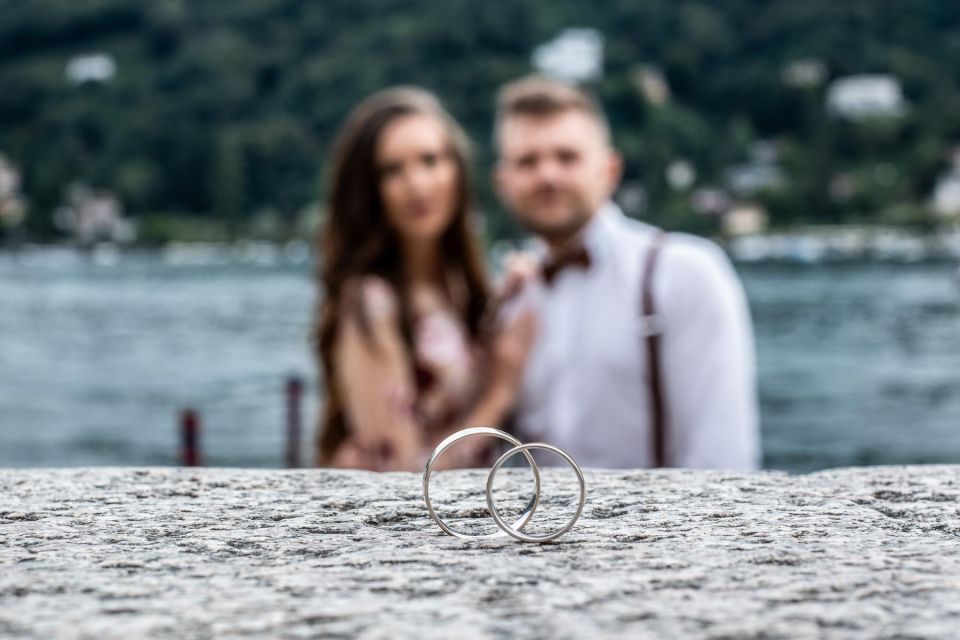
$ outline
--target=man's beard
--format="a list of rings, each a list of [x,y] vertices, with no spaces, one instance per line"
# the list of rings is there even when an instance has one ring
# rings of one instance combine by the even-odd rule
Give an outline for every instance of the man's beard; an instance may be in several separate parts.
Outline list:
[[[586,224],[591,218],[592,211],[588,211],[582,203],[571,203],[571,212],[558,222],[548,223],[540,223],[536,221],[535,217],[522,214],[517,216],[519,223],[529,232],[535,234],[554,246],[561,245],[575,236]]]
[[[587,217],[579,218],[573,219],[572,217],[567,224],[541,225],[528,221],[521,221],[521,223],[527,231],[540,237],[552,245],[556,246],[561,245],[570,240],[584,227],[588,219]]]

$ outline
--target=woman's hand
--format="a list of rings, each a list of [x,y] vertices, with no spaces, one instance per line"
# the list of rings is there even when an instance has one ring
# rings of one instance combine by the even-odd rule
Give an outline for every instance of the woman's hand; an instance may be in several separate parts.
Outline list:
[[[391,442],[387,440],[363,440],[354,433],[345,438],[338,447],[330,463],[331,467],[349,469],[360,469],[372,471],[417,471],[424,465],[423,450],[419,438],[395,439]]]
[[[497,298],[502,303],[513,298],[524,289],[526,285],[537,277],[539,273],[539,263],[531,254],[523,252],[513,251],[505,255],[503,261],[503,275],[497,290]]]
[[[491,370],[490,385],[501,392],[508,391],[511,402],[520,383],[523,369],[536,335],[536,315],[528,300],[520,300],[521,294],[539,274],[539,264],[532,255],[522,252],[511,252],[504,257],[504,272],[497,294],[498,302],[496,311],[498,315],[490,344]]]
[[[494,334],[490,348],[490,391],[507,397],[511,403],[519,388],[524,366],[536,336],[536,314],[532,308],[526,308],[517,313]]]

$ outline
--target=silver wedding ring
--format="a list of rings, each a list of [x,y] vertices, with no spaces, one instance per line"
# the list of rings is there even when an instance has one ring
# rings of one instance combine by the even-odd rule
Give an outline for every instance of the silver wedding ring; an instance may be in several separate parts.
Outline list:
[[[503,431],[488,427],[472,427],[455,432],[439,443],[427,461],[423,477],[423,491],[425,503],[430,516],[443,531],[452,536],[463,539],[487,539],[500,536],[500,532],[483,535],[473,535],[457,532],[450,528],[438,515],[433,508],[429,495],[429,484],[434,464],[441,454],[458,441],[471,436],[484,435],[496,437],[505,440],[513,445],[518,446],[522,444],[517,438]],[[540,479],[539,468],[531,454],[525,451],[525,456],[530,464],[534,475],[535,485],[535,493],[533,498],[514,526],[519,529],[523,528],[532,517],[539,502],[540,494]]]
[[[502,536],[504,533],[520,541],[542,543],[557,539],[573,527],[583,511],[586,494],[584,477],[582,471],[573,458],[559,448],[543,443],[533,443],[523,444],[515,437],[501,430],[488,427],[474,427],[461,430],[452,434],[439,443],[426,462],[423,478],[424,501],[430,516],[444,532],[457,538],[481,540]],[[491,534],[473,535],[453,531],[434,510],[429,493],[429,485],[434,465],[441,454],[461,439],[479,435],[493,436],[504,440],[515,446],[500,456],[489,471],[485,489],[486,499],[489,511],[495,523],[502,531]],[[522,530],[532,518],[539,504],[541,493],[541,482],[539,468],[529,450],[531,449],[549,450],[561,456],[573,469],[578,479],[580,494],[577,510],[571,519],[561,528],[543,535],[524,534]],[[504,463],[518,453],[522,453],[530,464],[535,479],[535,494],[517,521],[511,525],[506,522],[496,508],[493,498],[493,485],[496,474]]]
[[[584,477],[582,471],[572,457],[557,447],[543,443],[531,443],[516,446],[503,454],[494,464],[489,472],[485,490],[487,503],[489,511],[496,524],[509,535],[520,541],[539,543],[547,542],[557,539],[571,529],[579,518],[584,508],[586,494]],[[551,451],[561,456],[573,469],[578,479],[580,494],[577,510],[570,520],[561,528],[544,535],[531,535],[521,532],[522,527],[514,528],[505,523],[495,506],[492,490],[496,473],[507,460],[519,452],[529,456],[529,449],[539,449]]]

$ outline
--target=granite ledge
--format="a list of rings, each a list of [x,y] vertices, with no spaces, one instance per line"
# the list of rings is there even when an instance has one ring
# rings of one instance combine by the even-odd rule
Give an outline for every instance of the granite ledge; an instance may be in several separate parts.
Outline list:
[[[419,475],[313,470],[126,468],[0,470],[0,637],[35,638],[451,638],[693,637],[698,638],[955,638],[960,632],[960,469],[959,465],[851,468],[794,476],[779,472],[744,474],[704,471],[586,471],[588,494],[583,517],[572,531],[554,543],[534,546],[506,538],[466,542],[442,534],[424,510]],[[484,470],[438,473],[448,512],[459,515],[468,531],[486,531],[490,526],[483,500]],[[504,493],[526,491],[529,471],[504,470]],[[563,505],[545,496],[543,523],[561,522]],[[568,470],[545,469],[545,481],[560,487]]]

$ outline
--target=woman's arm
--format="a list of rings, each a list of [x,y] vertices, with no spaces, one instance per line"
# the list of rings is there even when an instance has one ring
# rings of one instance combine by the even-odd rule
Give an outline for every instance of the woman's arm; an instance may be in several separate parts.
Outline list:
[[[388,284],[377,278],[366,278],[353,286],[347,297],[354,300],[344,305],[334,356],[334,369],[351,433],[333,456],[332,466],[378,470],[420,470],[434,443],[428,443],[414,413],[416,391],[409,363],[410,355],[401,336],[398,301]],[[469,426],[499,426],[512,408],[519,388],[524,364],[535,334],[535,315],[527,310],[499,329],[491,339],[484,385],[476,402],[440,437]],[[489,443],[481,439],[470,439],[458,444],[445,454],[437,469],[472,466],[481,459]]]
[[[423,446],[423,432],[414,416],[415,388],[409,365],[409,354],[401,335],[398,302],[390,286],[380,279],[369,277],[347,286],[333,358],[335,380],[351,432],[333,458],[334,466],[357,467],[379,470],[401,470],[414,468],[418,463]]]

